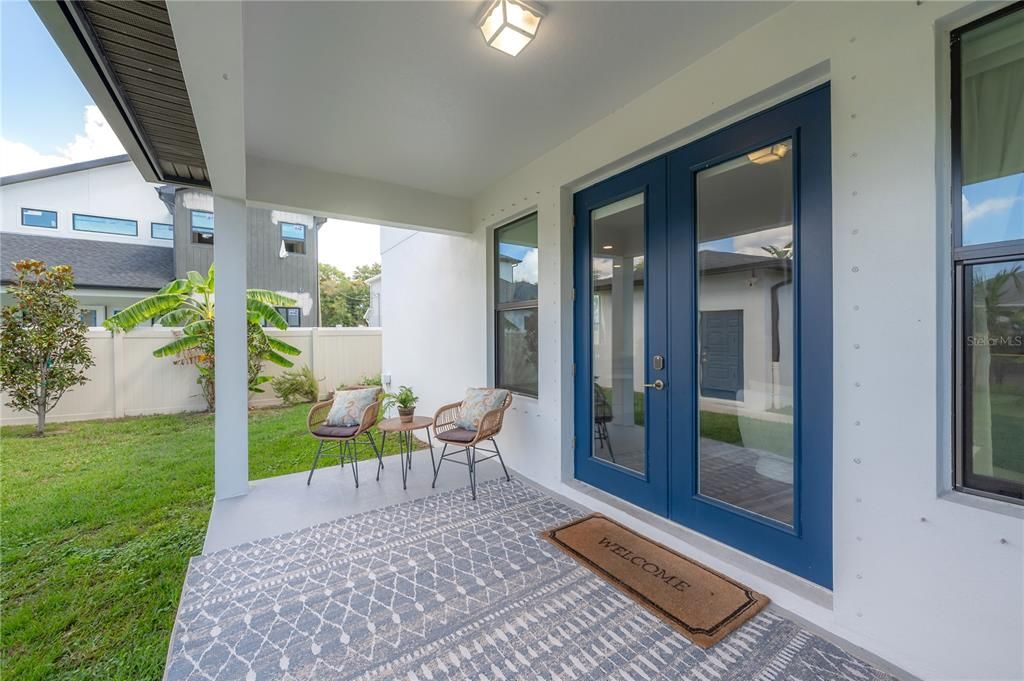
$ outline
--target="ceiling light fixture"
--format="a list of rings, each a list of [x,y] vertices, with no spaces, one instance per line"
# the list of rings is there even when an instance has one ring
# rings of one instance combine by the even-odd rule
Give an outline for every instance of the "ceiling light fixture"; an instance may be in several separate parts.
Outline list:
[[[602,248],[604,250],[611,250],[613,249],[613,245],[609,244],[605,244],[607,245],[603,245]]]
[[[478,23],[486,44],[513,57],[519,54],[535,37],[543,15],[539,8],[522,0],[494,0],[487,8]]]
[[[747,156],[748,160],[755,164],[768,164],[783,159],[789,151],[790,147],[788,143],[779,143],[748,153]]]

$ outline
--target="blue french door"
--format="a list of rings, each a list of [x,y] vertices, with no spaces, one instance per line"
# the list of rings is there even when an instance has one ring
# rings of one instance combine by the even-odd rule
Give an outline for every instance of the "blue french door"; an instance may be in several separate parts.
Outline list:
[[[574,364],[576,400],[576,477],[659,514],[668,514],[668,403],[666,390],[652,387],[665,385],[666,376],[664,358],[668,351],[667,334],[667,159],[660,158],[625,172],[577,194],[574,203],[575,295],[576,359]]]
[[[576,334],[576,477],[629,501],[826,587],[831,587],[832,330],[829,87],[823,86],[578,193],[575,198]]]

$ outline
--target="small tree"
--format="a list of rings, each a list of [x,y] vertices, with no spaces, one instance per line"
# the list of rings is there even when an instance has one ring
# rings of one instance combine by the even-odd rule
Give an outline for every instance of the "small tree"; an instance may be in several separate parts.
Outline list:
[[[195,365],[199,373],[197,381],[211,410],[215,408],[215,362],[214,351],[215,305],[214,300],[215,270],[212,264],[205,277],[194,271],[188,272],[186,278],[171,281],[156,293],[128,307],[105,321],[104,326],[112,331],[128,331],[152,319],[164,326],[181,326],[181,333],[176,339],[152,352],[155,357],[175,356],[178,363]],[[261,374],[263,365],[267,361],[289,369],[294,364],[283,355],[299,355],[300,351],[289,344],[266,334],[265,324],[283,330],[288,328],[287,323],[274,306],[294,306],[295,300],[274,292],[260,289],[247,289],[246,296],[248,367],[248,387],[251,392],[263,393],[261,385],[272,379]]]
[[[42,261],[27,259],[13,263],[16,281],[7,291],[17,302],[0,310],[0,382],[8,397],[7,405],[14,409],[34,413],[37,417],[35,435],[43,435],[46,414],[55,406],[68,389],[86,382],[86,370],[94,364],[86,337],[87,327],[81,317],[76,300],[66,292],[74,287],[73,269],[65,264],[49,268]]]

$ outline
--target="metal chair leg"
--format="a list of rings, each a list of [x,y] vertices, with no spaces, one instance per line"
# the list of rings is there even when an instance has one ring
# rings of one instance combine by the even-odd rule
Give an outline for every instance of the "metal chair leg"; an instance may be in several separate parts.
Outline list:
[[[494,438],[488,438],[493,445],[496,453],[499,459],[499,463],[500,463],[506,476],[506,481],[510,483],[510,476],[504,462],[497,444]]]
[[[369,441],[373,450],[378,461],[378,465],[376,477],[377,481],[379,481],[380,472],[383,467],[382,456],[382,450],[378,450],[374,439],[373,438],[371,433],[367,430],[366,434]]]
[[[432,470],[436,470],[436,466],[435,461],[434,452],[429,426],[426,430],[428,442],[432,464]]]
[[[441,464],[443,463],[447,447],[447,443],[445,443],[442,450],[441,457],[434,469],[434,472],[432,484],[432,488],[434,488],[436,484],[437,479]],[[433,462],[433,452],[432,454],[432,464]]]
[[[358,461],[356,449],[356,444],[354,440],[345,442],[345,448],[351,457],[352,469],[355,486],[357,489],[359,487],[358,466]]]
[[[315,470],[322,451],[324,445],[324,441],[320,440],[316,454],[309,475],[307,479],[307,485],[310,485],[313,474]]]
[[[476,500],[476,489],[475,468],[476,448],[467,446],[466,451],[467,463],[469,470],[470,483],[472,496],[472,500]]]

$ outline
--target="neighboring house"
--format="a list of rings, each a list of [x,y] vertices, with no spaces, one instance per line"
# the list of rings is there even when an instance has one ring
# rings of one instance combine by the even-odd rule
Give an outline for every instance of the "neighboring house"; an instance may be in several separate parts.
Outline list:
[[[0,284],[13,282],[12,262],[31,257],[51,265],[70,264],[76,275],[75,297],[80,301],[83,317],[90,326],[97,326],[121,309],[157,291],[164,284],[193,270],[205,273],[212,263],[215,234],[212,196],[208,192],[146,182],[127,155],[123,155],[0,178],[0,202],[3,211],[0,226]],[[296,306],[280,309],[290,326],[315,326],[319,321],[317,271],[317,229],[324,219],[300,214],[249,207],[247,286],[274,290],[297,300]]]
[[[364,315],[368,327],[382,327],[382,303],[381,299],[382,289],[382,275],[379,274],[369,278],[365,282],[369,288],[370,297],[370,303]]]

